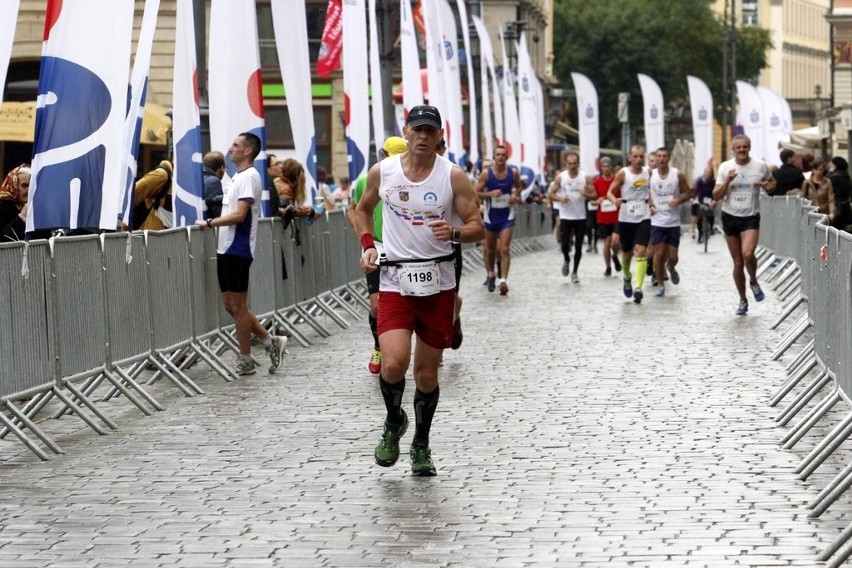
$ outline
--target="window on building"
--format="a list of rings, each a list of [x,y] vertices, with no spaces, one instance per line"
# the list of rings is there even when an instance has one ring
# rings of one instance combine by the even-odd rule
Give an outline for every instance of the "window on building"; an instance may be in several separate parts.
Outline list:
[[[262,73],[264,77],[275,78],[280,78],[280,70],[276,48],[270,0],[257,0],[257,14]],[[319,51],[327,6],[327,2],[305,1],[309,51],[311,66],[315,65]]]

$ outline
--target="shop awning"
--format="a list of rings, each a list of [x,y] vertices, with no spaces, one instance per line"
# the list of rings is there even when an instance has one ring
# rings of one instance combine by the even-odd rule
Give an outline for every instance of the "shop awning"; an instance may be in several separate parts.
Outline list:
[[[0,108],[0,142],[17,142],[32,143],[34,138],[36,102],[4,102]],[[141,137],[141,143],[145,144],[166,146],[168,138],[168,133],[171,126],[171,119],[167,116],[165,107],[152,103],[147,103],[144,110]]]

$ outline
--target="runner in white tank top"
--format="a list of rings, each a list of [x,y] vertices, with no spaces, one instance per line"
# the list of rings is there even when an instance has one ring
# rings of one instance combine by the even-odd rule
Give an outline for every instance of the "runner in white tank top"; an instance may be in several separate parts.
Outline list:
[[[373,211],[381,198],[383,209],[383,247],[389,266],[382,267],[377,329],[383,358],[380,379],[380,388],[387,412],[381,442],[374,448],[377,465],[389,468],[398,460],[400,439],[408,429],[408,418],[401,405],[406,373],[411,362],[412,336],[416,332],[414,377],[416,389],[414,396],[416,427],[409,454],[412,474],[420,476],[436,475],[429,447],[429,433],[439,398],[438,369],[444,348],[451,347],[455,295],[453,263],[446,256],[452,253],[451,241],[473,243],[484,239],[485,231],[471,182],[462,170],[436,154],[436,149],[444,134],[443,123],[438,108],[422,105],[411,108],[403,132],[409,151],[374,166],[369,170],[366,188],[356,208],[353,221],[364,249],[360,262],[363,272],[377,270],[378,255],[372,239]]]
[[[676,285],[680,282],[680,276],[676,269],[681,230],[680,213],[680,206],[691,199],[691,191],[683,173],[677,169],[669,167],[670,151],[666,148],[659,148],[656,153],[657,169],[652,173],[650,187],[652,200],[655,206],[655,212],[651,219],[651,244],[655,249],[653,259],[653,266],[658,286],[655,297],[665,296],[665,272],[668,267],[672,283]]]

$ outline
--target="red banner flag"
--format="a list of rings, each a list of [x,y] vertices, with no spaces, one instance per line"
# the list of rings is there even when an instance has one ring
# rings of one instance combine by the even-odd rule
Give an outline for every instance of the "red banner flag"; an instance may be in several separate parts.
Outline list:
[[[318,75],[324,78],[328,78],[331,72],[340,68],[340,55],[343,46],[342,37],[343,32],[342,11],[342,0],[329,0],[319,54],[316,66],[316,71]]]

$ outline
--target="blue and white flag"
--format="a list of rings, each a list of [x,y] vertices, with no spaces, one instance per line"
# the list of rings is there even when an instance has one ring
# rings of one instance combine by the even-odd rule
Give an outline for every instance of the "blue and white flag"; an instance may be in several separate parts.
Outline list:
[[[646,151],[648,154],[656,150],[665,146],[664,121],[664,101],[662,91],[656,82],[650,77],[640,73],[638,77],[643,100],[643,110],[646,145]]]
[[[125,120],[124,141],[127,159],[126,166],[127,170],[123,198],[123,203],[119,213],[119,217],[125,225],[130,226],[134,198],[135,178],[137,174],[138,156],[146,97],[152,49],[160,0],[146,0],[130,83],[130,100]]]
[[[227,154],[234,139],[242,132],[254,133],[261,140],[261,150],[254,163],[263,180],[267,180],[265,123],[255,0],[212,0],[210,14],[210,42],[208,68],[211,149],[223,152],[226,156],[226,173],[222,183],[227,183],[236,171]],[[261,203],[261,216],[267,217],[277,213],[269,211],[269,191],[264,182]],[[239,43],[242,48],[235,47],[235,42]]]
[[[426,57],[428,84],[427,96],[429,105],[436,107],[440,111],[444,123],[445,135],[447,130],[446,126],[449,119],[449,114],[446,103],[446,91],[444,87],[446,81],[445,64],[445,59],[443,55],[443,34],[441,28],[441,20],[438,9],[437,3],[433,0],[424,3],[422,13],[426,31]]]
[[[2,106],[3,97],[8,67],[10,61],[19,8],[19,0],[0,0],[0,106]]]
[[[480,17],[472,16],[473,21],[480,44],[481,60],[485,63],[480,66],[481,72],[482,111],[483,119],[483,134],[485,141],[485,157],[489,159],[493,157],[495,139],[499,143],[503,138],[503,124],[499,88],[496,74],[493,49],[489,34]],[[492,131],[491,108],[493,102],[494,128]],[[491,78],[491,95],[489,98],[488,74]]]
[[[383,84],[381,74],[380,51],[380,44],[378,40],[378,27],[376,13],[376,0],[369,0],[369,32],[370,36],[369,49],[369,57],[372,127],[374,146],[378,159],[380,150],[383,146],[385,136]]]
[[[687,76],[694,137],[694,163],[692,175],[692,179],[696,179],[702,176],[705,168],[712,163],[714,152],[714,136],[713,103],[712,94],[706,84],[699,78],[692,76]]]
[[[174,172],[172,183],[173,226],[187,226],[203,218],[203,175],[198,82],[195,46],[195,33],[192,0],[178,0],[176,16],[176,42],[175,49],[173,110]]]
[[[786,115],[785,102],[782,96],[775,91],[763,86],[757,86],[757,91],[762,101],[765,115],[765,130],[764,137],[765,161],[770,165],[781,166],[780,151],[780,141],[785,135],[789,135],[790,131],[786,124]]]
[[[435,4],[440,22],[440,55],[444,60],[443,70],[444,76],[443,86],[445,103],[443,108],[439,108],[444,116],[445,122],[445,131],[444,135],[448,151],[448,158],[455,163],[464,165],[466,158],[462,133],[464,123],[460,71],[457,40],[458,34],[454,15],[451,7],[447,0],[428,0]]]
[[[514,77],[509,64],[503,33],[501,28],[500,38],[503,54],[502,102],[503,100],[504,136],[503,144],[506,148],[508,155],[508,163],[519,168],[521,164],[521,137],[517,103],[514,91]]]
[[[312,206],[317,193],[316,168],[316,142],[311,85],[311,75],[305,7],[303,0],[273,0],[271,4],[274,30],[279,63],[287,97],[287,105],[297,158],[304,168],[306,176],[306,196],[304,205]]]
[[[598,94],[595,87],[591,80],[584,74],[572,72],[571,75],[575,90],[577,101],[580,159],[580,166],[589,176],[597,172],[597,161],[600,153],[599,136]]]
[[[765,132],[765,111],[762,100],[756,88],[748,82],[737,80],[736,85],[738,102],[737,123],[749,138],[751,142],[751,150],[750,155],[761,160],[765,160],[766,154],[764,146]]]
[[[540,132],[538,123],[540,119],[537,106],[537,80],[526,45],[525,34],[522,32],[518,46],[518,89],[519,119],[521,138],[520,174],[525,188],[529,188],[535,180],[539,170],[538,163],[540,146],[538,139]]]
[[[343,70],[345,106],[345,117],[349,178],[354,181],[367,171],[367,159],[370,138],[369,121],[368,67],[366,11],[365,0],[345,0],[343,7],[343,22],[344,34],[343,38],[344,52]]]
[[[117,229],[116,217],[125,181],[125,148],[123,144],[123,132],[128,100],[128,71],[130,63],[130,43],[134,5],[133,0],[49,0],[47,5],[37,102],[33,166],[26,231],[57,229]],[[104,25],[104,15],[109,13],[109,25]]]

